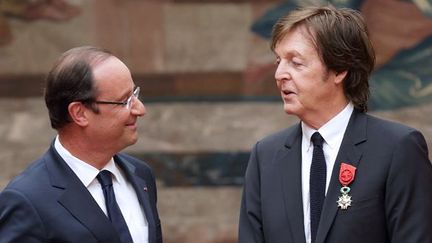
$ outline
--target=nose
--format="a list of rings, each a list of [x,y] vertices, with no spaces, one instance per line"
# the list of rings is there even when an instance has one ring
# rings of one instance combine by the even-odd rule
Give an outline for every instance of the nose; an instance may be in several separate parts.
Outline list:
[[[134,98],[135,100],[131,108],[131,112],[133,115],[140,116],[144,116],[146,113],[146,108],[142,101],[139,99],[135,97]]]
[[[281,61],[278,65],[276,69],[275,74],[274,76],[278,87],[280,88],[283,83],[289,80],[291,80],[291,76],[288,65],[286,65]]]
[[[282,61],[277,65],[277,67],[275,73],[275,78],[276,80],[280,80],[287,79],[289,76],[288,70],[287,69]]]

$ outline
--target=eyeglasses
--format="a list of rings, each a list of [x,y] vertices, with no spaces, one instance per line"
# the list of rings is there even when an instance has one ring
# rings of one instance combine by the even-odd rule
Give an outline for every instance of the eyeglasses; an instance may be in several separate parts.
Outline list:
[[[122,102],[118,101],[104,101],[96,100],[95,103],[100,104],[106,104],[121,105],[125,107],[126,109],[130,109],[134,103],[133,104],[134,98],[139,99],[140,87],[136,86],[134,90],[132,95],[125,101]]]

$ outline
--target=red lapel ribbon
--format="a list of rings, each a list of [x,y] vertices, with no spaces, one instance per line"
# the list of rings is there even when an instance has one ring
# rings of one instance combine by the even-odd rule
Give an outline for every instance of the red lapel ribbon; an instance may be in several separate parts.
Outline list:
[[[353,166],[345,163],[341,163],[339,175],[339,179],[340,183],[344,186],[347,186],[354,180],[355,176],[356,167]]]

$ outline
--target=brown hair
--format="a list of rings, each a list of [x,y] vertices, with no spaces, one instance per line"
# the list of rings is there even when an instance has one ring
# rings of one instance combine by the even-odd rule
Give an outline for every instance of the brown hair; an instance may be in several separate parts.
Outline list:
[[[52,128],[57,129],[61,128],[71,121],[68,110],[68,107],[71,102],[78,101],[93,109],[93,111],[98,112],[97,108],[93,104],[96,93],[92,71],[92,67],[112,56],[109,51],[95,47],[85,46],[71,49],[62,54],[56,62],[46,78],[45,98],[45,102],[48,109]]]
[[[347,70],[347,75],[343,82],[345,95],[354,105],[358,109],[363,112],[367,112],[367,104],[369,96],[369,84],[368,80],[375,64],[375,54],[369,38],[366,25],[363,18],[359,12],[355,10],[344,8],[338,9],[330,5],[323,7],[308,7],[290,12],[289,14],[283,17],[274,25],[272,34],[271,49],[274,51],[277,44],[292,30],[300,26],[306,27],[311,39],[317,50],[323,62],[328,69],[339,73]]]

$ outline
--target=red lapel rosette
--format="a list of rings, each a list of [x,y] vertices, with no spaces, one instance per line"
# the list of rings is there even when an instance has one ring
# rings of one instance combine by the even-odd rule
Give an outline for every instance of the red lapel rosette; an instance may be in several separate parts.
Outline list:
[[[346,163],[341,163],[340,167],[339,176],[339,180],[342,185],[342,187],[340,191],[341,195],[338,199],[337,203],[339,207],[343,210],[349,209],[347,208],[351,206],[351,205],[353,201],[352,200],[350,195],[349,197],[350,187],[347,186],[355,179],[355,175],[356,167],[353,166]]]
[[[339,179],[340,183],[344,186],[348,186],[355,178],[356,167],[353,166],[346,163],[341,163],[339,175]]]

